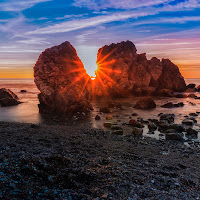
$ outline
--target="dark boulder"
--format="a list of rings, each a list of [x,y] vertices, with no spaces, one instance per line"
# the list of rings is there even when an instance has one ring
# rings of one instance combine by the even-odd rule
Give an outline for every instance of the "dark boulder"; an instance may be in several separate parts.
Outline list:
[[[92,107],[90,102],[91,94],[91,79],[84,68],[83,64],[79,58],[73,46],[69,42],[65,42],[60,45],[47,49],[40,55],[34,67],[34,73],[35,81],[36,85],[40,91],[39,98],[40,103],[39,108],[41,113],[51,113],[60,115],[72,115],[73,113],[82,112],[87,113],[91,111]]]
[[[165,91],[160,92],[160,95],[165,96],[172,96],[171,92],[166,91],[168,90],[173,92],[176,91],[184,91],[186,87],[185,81],[180,72],[178,67],[169,60],[168,59],[164,59],[161,61],[155,57],[150,60],[148,60],[145,53],[141,54],[137,54],[137,50],[134,44],[130,41],[129,41],[108,45],[103,46],[98,52],[97,61],[98,68],[96,72],[95,86],[95,94],[98,96],[121,97],[125,97],[129,95],[144,96],[148,96],[154,94],[154,92],[160,90],[165,89]]]
[[[137,101],[135,105],[134,104],[133,108],[138,109],[151,109],[156,108],[156,104],[153,99],[149,98],[142,98],[141,100]]]
[[[3,107],[12,106],[17,105],[21,103],[19,100],[18,96],[15,94],[10,90],[5,88],[1,88],[0,91],[0,105]]]
[[[172,91],[168,89],[162,89],[157,91],[153,94],[156,96],[163,97],[174,97],[174,95]]]
[[[194,89],[196,86],[196,84],[190,83],[192,84],[189,84],[185,87],[188,88]]]
[[[183,141],[183,135],[184,134],[180,133],[169,132],[165,134],[166,139],[169,140]]]

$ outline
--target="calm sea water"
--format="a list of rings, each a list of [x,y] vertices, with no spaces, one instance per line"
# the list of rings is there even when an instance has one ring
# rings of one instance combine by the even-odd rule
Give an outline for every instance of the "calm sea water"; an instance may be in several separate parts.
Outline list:
[[[42,123],[46,121],[38,112],[38,100],[37,96],[39,92],[37,88],[34,83],[33,79],[0,79],[0,88],[8,88],[15,92],[23,103],[16,106],[8,107],[0,107],[0,121],[22,122],[33,123]],[[154,118],[158,118],[158,114],[162,112],[163,113],[174,113],[176,116],[175,122],[180,124],[183,119],[185,115],[187,115],[192,112],[200,111],[200,100],[191,99],[187,98],[185,99],[169,98],[171,99],[165,98],[154,99],[156,100],[157,108],[151,111],[139,111],[139,115],[144,119]],[[129,98],[125,99],[121,99],[120,101],[125,109],[126,110],[114,110],[112,115],[121,117],[114,117],[112,122],[117,124],[121,124],[124,122],[128,123],[133,112],[138,112],[138,110],[134,110],[133,106],[137,100],[137,98]],[[105,102],[94,102],[93,104],[94,110],[87,119],[79,122],[75,121],[72,123],[87,123],[92,125],[96,128],[103,128],[103,121],[106,121],[106,116],[102,115],[102,121],[95,121],[95,117],[98,113],[99,107],[105,105]],[[175,108],[171,109],[161,108],[160,106],[169,101],[171,101],[175,103],[182,102],[186,105],[182,108]],[[200,79],[185,79],[187,84],[191,83],[195,83],[197,86],[200,85]],[[156,134],[151,136],[152,137],[158,138],[159,133],[157,132]],[[27,91],[27,93],[19,93],[22,89]],[[199,124],[195,128],[200,131]],[[126,132],[131,132],[131,129],[127,128]],[[148,130],[146,127],[144,134],[147,134]],[[196,93],[197,96],[200,96],[200,93]],[[198,121],[199,116],[196,120]],[[195,105],[190,104],[194,103]]]

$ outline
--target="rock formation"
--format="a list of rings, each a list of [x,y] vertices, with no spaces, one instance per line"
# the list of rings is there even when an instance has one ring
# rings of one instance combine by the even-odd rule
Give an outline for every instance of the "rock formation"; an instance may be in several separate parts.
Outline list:
[[[150,60],[146,59],[146,54],[137,54],[137,50],[135,46],[132,42],[128,41],[115,44],[107,45],[98,50],[97,60],[98,68],[96,72],[96,78],[92,81],[90,77],[87,73],[73,46],[69,42],[65,42],[60,45],[45,50],[40,56],[34,68],[35,83],[40,91],[39,97],[40,103],[39,107],[41,112],[45,113],[68,114],[76,112],[89,112],[92,108],[90,102],[92,93],[97,97],[102,97],[106,98],[111,97],[126,97],[129,95],[144,96],[161,94],[165,96],[170,94],[175,91],[184,91],[186,87],[184,79],[180,73],[178,67],[166,58],[161,61],[155,57]]]
[[[167,89],[173,91],[184,91],[186,87],[185,81],[180,72],[177,66],[167,59],[160,60],[154,57],[150,60],[147,60],[145,53],[141,54],[137,54],[137,50],[135,46],[132,42],[128,41],[115,44],[107,45],[99,49],[97,59],[98,69],[96,72],[96,95],[100,96],[103,95],[108,94],[111,96],[125,96],[129,94],[138,96],[139,95],[144,96],[153,94],[159,90],[163,89]]]
[[[91,96],[90,88],[91,88],[90,84],[91,80],[89,75],[87,74],[81,61],[77,55],[76,51],[72,45],[68,42],[65,42],[60,45],[47,49],[40,55],[38,60],[34,67],[34,73],[35,81],[36,85],[41,92],[38,97],[40,102],[39,106],[40,112],[44,113],[48,113],[63,114],[70,115],[75,112],[82,112],[86,113],[92,109],[92,107],[89,101]]]
[[[10,90],[5,88],[1,88],[0,91],[0,105],[3,107],[11,106],[20,104],[21,102],[19,100],[18,96],[15,94]]]

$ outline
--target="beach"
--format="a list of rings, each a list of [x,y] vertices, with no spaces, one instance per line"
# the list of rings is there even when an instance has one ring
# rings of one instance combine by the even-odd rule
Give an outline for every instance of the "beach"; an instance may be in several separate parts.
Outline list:
[[[100,108],[107,106],[109,102],[102,100],[93,102],[93,111],[88,115],[80,113],[69,118],[61,118],[39,114],[37,105],[38,101],[37,97],[38,91],[32,79],[27,80],[14,80],[0,81],[2,87],[8,87],[17,94],[23,103],[16,106],[0,108],[0,157],[0,199],[51,199],[84,200],[116,199],[122,200],[143,199],[196,199],[200,198],[199,167],[199,158],[200,154],[199,143],[199,99],[189,98],[159,97],[153,97],[158,107],[151,110],[140,110],[133,108],[139,97],[134,97],[116,100],[120,103],[120,108],[116,107],[110,108],[110,114],[100,112]],[[178,130],[183,129],[181,138],[166,139],[166,135],[170,133],[169,129]],[[161,115],[171,116],[174,121],[170,126],[163,127]],[[174,108],[163,108],[162,105],[169,102],[178,103],[182,102],[185,106]],[[191,114],[195,114],[192,126],[184,125],[182,121],[189,119]],[[133,129],[137,129],[138,125],[143,128],[143,134],[133,134]],[[187,134],[190,127],[197,132],[197,136]],[[152,123],[156,125],[156,129],[151,132],[149,127]],[[138,123],[135,128],[129,124],[132,120]],[[105,123],[112,124],[114,128],[105,127]],[[95,117],[100,115],[100,121]],[[197,87],[200,79],[196,80]],[[21,94],[22,89],[27,91]],[[188,84],[194,80],[188,80]],[[194,94],[200,96],[198,92]]]
[[[158,140],[145,137],[123,136],[114,135],[108,132],[83,126],[59,126],[0,122],[0,144],[1,158],[0,176],[1,186],[0,199],[65,199],[69,200],[74,199],[133,199],[198,199],[200,194],[199,183],[199,162],[200,150],[196,147],[188,147],[182,143],[176,141]]]

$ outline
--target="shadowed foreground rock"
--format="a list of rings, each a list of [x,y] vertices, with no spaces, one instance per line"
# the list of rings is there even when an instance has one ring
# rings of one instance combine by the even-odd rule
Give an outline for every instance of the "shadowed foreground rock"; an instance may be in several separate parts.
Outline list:
[[[41,93],[39,95],[40,104],[39,106],[40,112],[45,113],[70,114],[76,112],[83,112],[88,113],[92,108],[92,107],[89,101],[91,96],[90,91],[90,78],[86,71],[73,46],[69,42],[65,42],[60,45],[45,50],[40,56],[34,68],[34,72],[35,82],[37,86]]]

